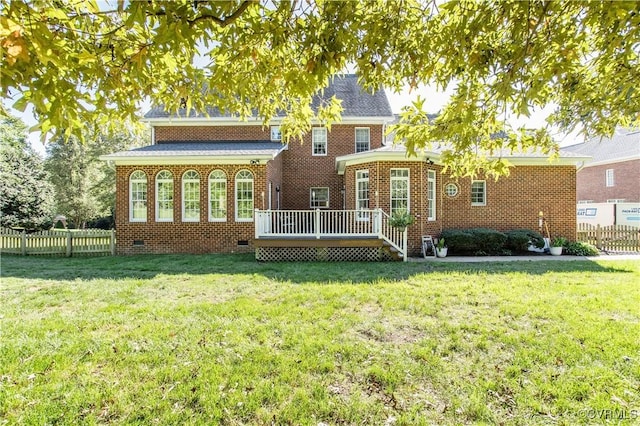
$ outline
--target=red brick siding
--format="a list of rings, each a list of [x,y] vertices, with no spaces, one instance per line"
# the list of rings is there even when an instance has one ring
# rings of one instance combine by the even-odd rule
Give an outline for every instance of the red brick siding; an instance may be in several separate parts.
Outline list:
[[[355,153],[355,127],[369,127],[371,149],[381,148],[383,135],[382,125],[372,125],[368,126],[356,125],[333,125],[327,135],[327,156],[312,156],[312,137],[311,132],[304,137],[303,141],[291,141],[287,151],[283,151],[283,171],[281,199],[281,209],[310,209],[310,187],[329,187],[330,209],[342,209],[342,198],[343,178],[336,172],[335,157]]]
[[[417,162],[375,162],[346,167],[345,176],[347,209],[355,209],[355,171],[369,169],[370,208],[381,207],[386,213],[390,212],[390,168],[410,168],[410,207],[417,220],[409,229],[408,240],[410,254],[418,254],[420,250],[420,236],[426,234],[437,235],[444,229],[463,229],[475,227],[485,227],[503,231],[524,228],[538,231],[538,213],[543,210],[552,236],[564,236],[572,240],[576,239],[575,193],[576,169],[572,166],[524,166],[513,168],[509,177],[502,178],[497,182],[491,179],[486,179],[486,206],[471,206],[471,179],[454,180],[450,176],[441,174],[441,167]],[[436,221],[427,221],[427,170],[436,170]],[[444,185],[450,182],[458,183],[459,191],[458,196],[451,198],[444,194]],[[378,204],[374,195],[378,190]]]
[[[247,252],[252,250],[251,243],[254,237],[254,222],[235,222],[235,176],[238,171],[244,169],[250,170],[254,176],[254,207],[261,207],[261,192],[266,190],[266,165],[251,166],[247,165],[171,165],[169,166],[116,166],[117,177],[116,188],[117,193],[116,208],[117,252],[121,254],[148,253],[203,253],[226,252]],[[227,175],[227,202],[228,210],[226,222],[208,222],[208,176],[213,169],[222,169]],[[188,170],[196,170],[200,175],[200,191],[201,213],[199,222],[181,222],[181,175]],[[174,222],[155,222],[155,177],[160,170],[169,170],[174,176]],[[143,170],[147,176],[147,222],[129,222],[129,175],[136,170]],[[144,241],[144,246],[133,246],[135,240]],[[237,241],[248,241],[250,246],[239,246]]]
[[[577,177],[577,200],[593,200],[593,202],[606,202],[610,199],[624,199],[628,202],[640,202],[640,160],[631,160],[627,161],[602,165],[585,167],[578,172]],[[614,186],[610,187],[606,187],[606,180],[605,176],[608,169],[614,169]]]

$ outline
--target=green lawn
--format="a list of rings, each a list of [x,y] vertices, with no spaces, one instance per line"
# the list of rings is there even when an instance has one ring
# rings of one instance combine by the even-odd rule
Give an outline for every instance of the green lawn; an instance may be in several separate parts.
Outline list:
[[[0,424],[263,424],[407,424],[597,424],[606,422],[632,424],[640,422],[640,261],[511,262],[476,264],[415,263],[256,263],[250,255],[208,255],[39,259],[3,256],[1,275]]]

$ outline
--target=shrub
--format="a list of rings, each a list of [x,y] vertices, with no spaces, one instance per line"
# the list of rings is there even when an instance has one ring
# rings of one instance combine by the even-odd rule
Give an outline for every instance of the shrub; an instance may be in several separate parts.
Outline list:
[[[570,255],[581,256],[598,256],[600,253],[598,249],[592,245],[582,242],[570,242],[565,245],[565,253]]]
[[[505,234],[498,231],[484,228],[475,228],[467,231],[473,236],[473,240],[477,249],[477,250],[488,253],[490,255],[495,255],[501,253],[507,239]]]
[[[453,253],[462,254],[487,255],[493,255],[503,253],[504,244],[507,238],[505,234],[497,231],[483,228],[476,228],[465,230],[446,230],[441,233],[440,238],[445,238],[449,248]]]
[[[450,251],[456,253],[460,254],[465,253],[472,253],[477,250],[475,244],[473,237],[470,233],[460,230],[444,230],[439,237],[446,239],[447,245]]]
[[[505,247],[515,252],[528,252],[529,246],[533,246],[537,248],[543,248],[545,244],[543,236],[537,232],[525,229],[519,229],[506,232],[507,240],[506,239]]]

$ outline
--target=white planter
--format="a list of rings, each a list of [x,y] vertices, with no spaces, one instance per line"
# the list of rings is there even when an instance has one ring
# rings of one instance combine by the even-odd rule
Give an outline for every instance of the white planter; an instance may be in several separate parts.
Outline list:
[[[562,255],[563,247],[559,246],[561,247],[550,247],[549,250],[551,255],[558,256]]]
[[[441,257],[443,258],[447,256],[448,248],[446,247],[442,248],[436,248],[436,253],[437,257]]]

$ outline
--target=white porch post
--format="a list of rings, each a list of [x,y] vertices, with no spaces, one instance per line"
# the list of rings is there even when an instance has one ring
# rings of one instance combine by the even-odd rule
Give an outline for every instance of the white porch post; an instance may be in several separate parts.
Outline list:
[[[254,230],[256,239],[259,239],[262,232],[262,227],[261,223],[262,219],[262,216],[259,209],[255,209],[255,226]]]
[[[377,233],[378,237],[381,238],[383,237],[383,233],[382,218],[383,217],[381,208],[376,208],[374,211],[374,233]]]
[[[316,208],[314,218],[314,222],[316,238],[319,239],[320,239],[320,235],[321,231],[320,226],[321,221],[320,218],[320,210]]]
[[[408,261],[408,255],[407,257],[408,247],[408,226],[403,232],[402,239],[402,243],[403,261],[406,262]]]

